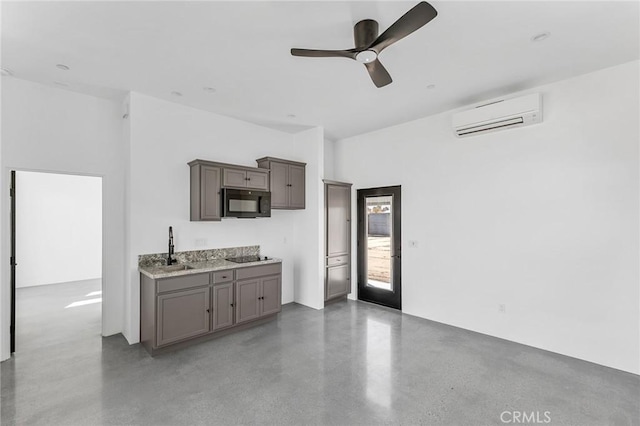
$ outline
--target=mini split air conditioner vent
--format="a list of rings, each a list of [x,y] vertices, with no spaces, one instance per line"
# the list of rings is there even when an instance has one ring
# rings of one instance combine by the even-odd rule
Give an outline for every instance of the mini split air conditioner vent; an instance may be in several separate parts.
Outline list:
[[[520,127],[542,122],[541,94],[532,94],[516,98],[496,100],[453,115],[453,125],[454,133],[459,137],[463,137],[468,136],[516,127]]]

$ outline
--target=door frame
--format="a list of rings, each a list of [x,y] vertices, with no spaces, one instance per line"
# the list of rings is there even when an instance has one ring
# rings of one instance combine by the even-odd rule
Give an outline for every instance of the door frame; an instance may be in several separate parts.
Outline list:
[[[8,247],[3,242],[3,254],[6,247],[14,264],[18,265],[17,259],[15,255],[15,239],[16,231],[14,226],[16,221],[14,202],[18,191],[14,191],[16,175],[19,172],[44,173],[85,177],[97,177],[101,179],[102,194],[101,201],[102,218],[101,223],[102,242],[101,283],[102,298],[101,315],[101,335],[105,337],[105,317],[109,292],[105,285],[106,242],[105,213],[106,200],[105,195],[105,181],[107,177],[102,174],[95,174],[83,172],[74,172],[25,168],[6,166],[4,170],[4,177],[8,175],[11,186],[9,193],[3,191],[3,196],[9,195],[9,201],[11,208],[9,220],[3,219],[2,229],[7,225],[10,237]],[[0,290],[0,310],[7,308],[10,314],[10,327],[7,331],[4,325],[0,333],[0,360],[9,359],[15,351],[15,316],[16,312],[15,299],[15,268],[11,264],[10,269],[9,291],[9,300],[3,299],[7,294]],[[5,347],[5,342],[9,342],[9,348]],[[6,290],[4,283],[1,288]],[[8,348],[9,352],[3,352]]]
[[[16,237],[16,171],[11,169],[10,186],[10,305],[10,354],[15,353],[15,344],[16,338],[15,334],[16,312]]]
[[[402,309],[401,274],[401,185],[363,189],[357,189],[357,299],[378,304],[400,310]],[[367,285],[366,255],[364,251],[366,247],[367,230],[365,226],[366,220],[366,210],[365,199],[369,196],[393,196],[392,215],[392,237],[394,253],[390,254],[393,260],[392,277],[393,291],[380,289]]]

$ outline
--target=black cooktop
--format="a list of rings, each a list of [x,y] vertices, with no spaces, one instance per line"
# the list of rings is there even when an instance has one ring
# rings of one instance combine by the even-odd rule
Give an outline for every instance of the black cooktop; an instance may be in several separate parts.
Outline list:
[[[224,259],[235,263],[243,263],[254,262],[270,260],[271,259],[266,256],[261,256],[254,255],[250,256],[246,256]]]

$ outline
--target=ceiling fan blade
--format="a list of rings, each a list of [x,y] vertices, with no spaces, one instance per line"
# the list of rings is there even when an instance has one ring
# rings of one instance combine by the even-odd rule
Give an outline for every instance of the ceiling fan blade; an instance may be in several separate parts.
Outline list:
[[[390,45],[409,35],[420,28],[425,25],[437,16],[437,11],[429,3],[422,1],[415,6],[401,17],[376,39],[369,48],[379,53]]]
[[[323,50],[305,49],[291,48],[291,55],[295,56],[308,57],[344,57],[349,58],[354,60],[357,53],[354,49],[346,50]]]
[[[371,78],[376,86],[376,87],[380,88],[385,86],[391,83],[392,79],[389,73],[378,59],[374,60],[374,61],[364,64],[367,69],[369,73]]]

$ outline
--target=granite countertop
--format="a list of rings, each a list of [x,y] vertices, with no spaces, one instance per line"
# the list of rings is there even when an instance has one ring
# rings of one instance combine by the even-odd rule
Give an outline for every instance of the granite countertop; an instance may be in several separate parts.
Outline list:
[[[153,279],[158,279],[174,277],[201,273],[212,272],[221,270],[234,269],[256,266],[275,263],[281,263],[282,259],[271,258],[270,259],[253,262],[243,263],[237,263],[221,259],[217,259],[200,262],[187,262],[172,266],[186,265],[193,269],[180,270],[169,272],[166,271],[167,266],[139,266],[139,272]]]

